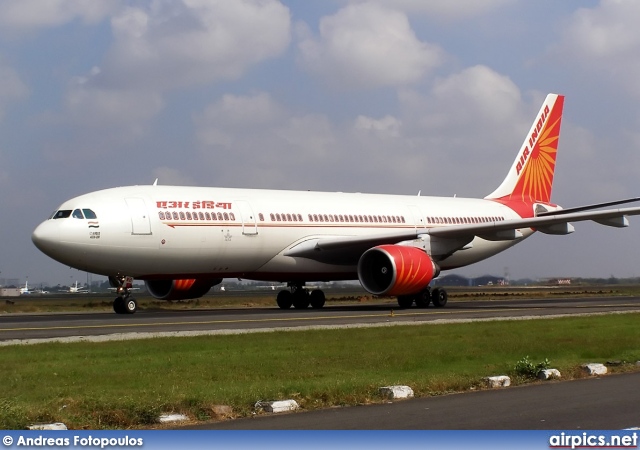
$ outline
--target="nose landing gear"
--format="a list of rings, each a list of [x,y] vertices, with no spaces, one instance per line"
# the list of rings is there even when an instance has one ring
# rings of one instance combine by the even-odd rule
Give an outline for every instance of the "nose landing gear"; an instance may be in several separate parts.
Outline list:
[[[136,299],[132,296],[130,291],[132,287],[133,277],[119,276],[117,277],[109,277],[110,284],[115,288],[118,295],[113,302],[113,309],[118,314],[132,314],[136,312],[138,307]]]

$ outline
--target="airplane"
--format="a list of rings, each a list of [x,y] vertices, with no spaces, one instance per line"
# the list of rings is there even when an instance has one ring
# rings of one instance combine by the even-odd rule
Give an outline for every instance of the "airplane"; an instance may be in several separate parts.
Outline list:
[[[58,292],[69,293],[89,293],[89,291],[88,289],[80,288],[78,285],[78,281],[76,281],[75,284],[75,286],[70,286],[68,290],[61,290]]]
[[[32,241],[42,252],[61,263],[88,272],[105,275],[119,292],[112,305],[116,314],[134,313],[139,306],[131,294],[133,278],[143,280],[152,297],[168,300],[199,298],[227,278],[287,283],[288,288],[278,292],[275,303],[283,309],[323,308],[326,297],[321,289],[306,290],[306,283],[358,279],[364,289],[375,296],[395,296],[400,308],[446,306],[448,296],[446,290],[428,285],[443,271],[470,265],[506,250],[537,232],[564,236],[575,231],[571,222],[593,221],[606,226],[628,227],[628,216],[640,214],[640,207],[601,209],[640,200],[633,198],[565,209],[551,202],[551,198],[564,96],[548,94],[503,182],[484,198],[443,197],[326,192],[214,188],[152,185],[120,187],[91,192],[64,202],[51,217],[33,230]]]
[[[25,281],[25,286],[20,288],[20,295],[28,295],[32,293],[33,292],[29,290],[28,285],[28,280]]]

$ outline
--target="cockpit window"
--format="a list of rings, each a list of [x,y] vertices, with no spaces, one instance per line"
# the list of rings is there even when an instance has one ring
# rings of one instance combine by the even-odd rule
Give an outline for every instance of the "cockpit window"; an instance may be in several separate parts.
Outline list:
[[[58,210],[57,212],[53,214],[52,219],[62,219],[70,217],[70,216],[72,212],[71,210]]]
[[[97,219],[97,217],[95,213],[90,209],[82,209],[83,212],[86,219]]]
[[[68,210],[59,210],[53,213],[53,215],[49,218],[54,219],[63,219],[67,218],[72,217],[76,219],[86,219],[93,220],[97,219],[97,216],[93,210],[86,208],[82,209]]]

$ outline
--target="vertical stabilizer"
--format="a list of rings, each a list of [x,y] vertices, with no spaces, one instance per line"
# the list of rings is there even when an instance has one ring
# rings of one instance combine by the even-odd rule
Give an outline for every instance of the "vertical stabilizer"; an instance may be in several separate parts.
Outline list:
[[[499,200],[506,202],[550,203],[556,160],[558,141],[564,100],[564,96],[550,93],[546,98],[514,162],[502,184],[492,193],[484,198]]]

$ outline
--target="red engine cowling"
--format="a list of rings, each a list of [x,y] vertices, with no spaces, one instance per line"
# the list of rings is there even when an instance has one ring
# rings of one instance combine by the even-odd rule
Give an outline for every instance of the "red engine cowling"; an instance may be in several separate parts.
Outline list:
[[[211,287],[220,283],[223,279],[182,279],[178,280],[149,280],[145,281],[146,288],[153,297],[164,300],[182,300],[203,297],[211,288]]]
[[[363,287],[369,292],[375,295],[386,295],[395,296],[415,294],[426,288],[431,280],[439,274],[439,268],[425,251],[414,247],[395,245],[382,245],[367,250],[361,257],[358,264],[358,277]]]

